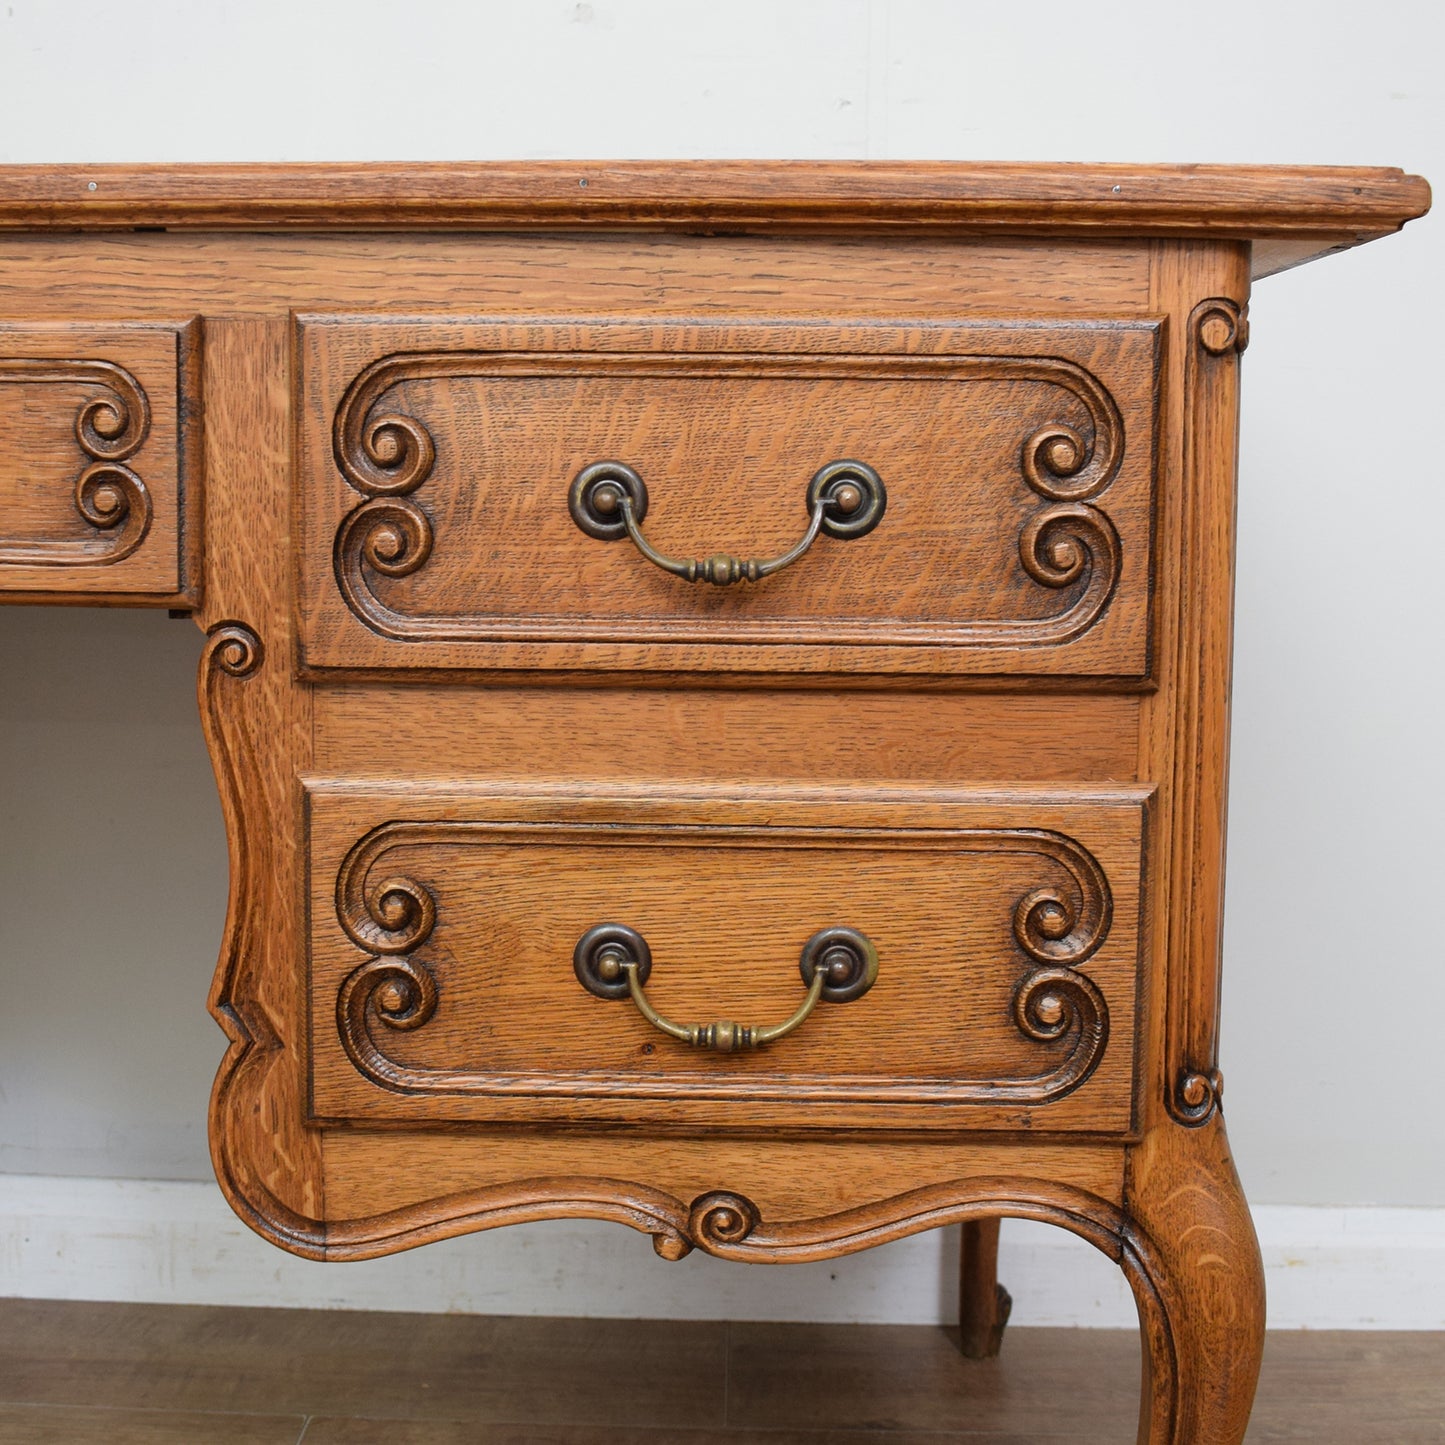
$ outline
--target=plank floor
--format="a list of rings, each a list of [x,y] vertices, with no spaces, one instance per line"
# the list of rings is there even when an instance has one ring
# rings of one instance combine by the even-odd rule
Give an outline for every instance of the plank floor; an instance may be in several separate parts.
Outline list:
[[[998,1362],[965,1362],[945,1331],[927,1328],[509,1318],[0,1300],[0,1441],[5,1445],[627,1445],[1044,1445],[1124,1445],[1133,1441],[1140,1351],[1133,1333],[1011,1329]],[[1445,1440],[1445,1334],[1272,1333],[1249,1442],[1309,1441],[1317,1445],[1441,1445]]]

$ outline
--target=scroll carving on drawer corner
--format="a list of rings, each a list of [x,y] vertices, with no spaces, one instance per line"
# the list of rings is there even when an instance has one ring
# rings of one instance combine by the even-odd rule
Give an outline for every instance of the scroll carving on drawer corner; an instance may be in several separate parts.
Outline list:
[[[1156,335],[1153,323],[949,328],[927,341],[940,354],[917,354],[918,334],[873,327],[814,334],[791,328],[679,328],[639,337],[636,328],[494,328],[303,323],[303,468],[326,473],[307,519],[306,660],[315,666],[577,666],[786,671],[820,662],[827,670],[1142,675],[1147,671]],[[818,478],[848,467],[886,491],[886,509],[849,531],[850,486],[814,498]],[[577,479],[598,476],[616,524],[579,506]],[[638,549],[608,545],[627,531]]]
[[[153,600],[158,606],[189,600],[197,500],[186,495],[195,450],[194,428],[185,427],[186,412],[194,407],[197,367],[196,326],[138,323],[101,328],[64,324],[0,325],[0,591]]]
[[[26,543],[0,541],[0,564],[27,563],[55,566],[110,565],[132,554],[144,538],[152,520],[152,501],[143,480],[125,464],[144,443],[150,431],[150,406],[143,388],[125,368],[101,361],[58,361],[0,357],[0,385],[61,386],[75,389],[84,397],[74,415],[73,430],[83,461],[71,492],[75,512],[92,531],[77,539],[45,538]]]
[[[777,1126],[819,1114],[903,1125],[1007,1124],[1046,1106],[1051,1116],[1079,1095],[1079,1117],[1097,1128],[1127,1119],[1137,963],[1139,807],[1085,808],[1087,845],[1062,827],[1004,823],[928,827],[812,822],[714,825],[394,817],[348,838],[341,818],[355,800],[311,796],[312,817],[328,853],[342,852],[331,876],[313,853],[313,1087],[320,1113],[436,1118],[652,1118]],[[671,1018],[783,1018],[804,1003],[810,975],[799,977],[798,950],[820,935],[865,937],[876,950],[876,977],[845,1006],[822,1004],[806,1027],[749,1052],[700,1053],[663,1038],[635,1009],[606,1003],[623,994],[574,975],[577,940],[603,933],[647,939],[648,999]],[[689,1030],[704,1040],[743,1027],[725,1022]]]

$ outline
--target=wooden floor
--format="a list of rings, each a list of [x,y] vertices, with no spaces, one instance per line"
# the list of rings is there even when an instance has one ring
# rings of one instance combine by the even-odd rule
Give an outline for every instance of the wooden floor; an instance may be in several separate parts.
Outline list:
[[[1010,1330],[999,1362],[963,1361],[946,1332],[926,1327],[865,1327],[505,1318],[0,1300],[0,1441],[5,1445],[459,1445],[951,1445],[1124,1445],[1133,1441],[1139,1353],[1132,1333],[1039,1329]],[[1250,1442],[1308,1441],[1318,1445],[1420,1445],[1445,1441],[1445,1334],[1281,1333],[1270,1337]]]

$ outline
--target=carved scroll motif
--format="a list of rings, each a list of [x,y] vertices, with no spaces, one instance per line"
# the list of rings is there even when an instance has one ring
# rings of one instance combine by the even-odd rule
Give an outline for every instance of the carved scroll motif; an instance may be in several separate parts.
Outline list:
[[[255,897],[260,869],[255,856],[265,836],[264,831],[247,827],[242,819],[245,797],[244,778],[257,770],[248,735],[238,747],[232,744],[221,701],[222,690],[231,682],[243,682],[255,676],[266,654],[260,637],[246,623],[225,620],[209,629],[199,671],[198,694],[202,723],[216,771],[230,850],[231,889],[222,952],[210,1003],[211,1012],[231,1040],[233,1066],[254,1047],[255,1033],[242,1017],[234,996],[237,973],[255,956],[258,907]]]
[[[420,1029],[435,1015],[441,1001],[437,981],[424,959],[416,956],[435,928],[438,904],[430,887],[391,866],[387,856],[401,849],[550,843],[673,847],[718,844],[716,832],[670,825],[647,828],[395,821],[375,829],[352,848],[337,875],[335,914],[354,945],[374,956],[349,973],[339,991],[335,1013],[341,1042],[352,1063],[368,1079],[386,1090],[437,1095],[530,1095],[755,1098],[929,1102],[938,1090],[905,1080],[716,1079],[627,1078],[591,1073],[508,1074],[438,1068],[402,1062],[386,1052],[385,1033]],[[1068,1052],[1037,1074],[1019,1078],[946,1080],[950,1102],[1037,1105],[1064,1097],[1089,1078],[1103,1054],[1109,1034],[1109,1009],[1093,980],[1076,969],[1105,942],[1112,918],[1112,897],[1102,869],[1086,848],[1060,833],[1028,829],[962,829],[930,831],[926,841],[902,829],[729,829],[726,846],[819,846],[836,836],[840,843],[899,850],[1028,854],[1056,864],[1062,881],[1032,890],[1016,901],[1012,914],[1013,939],[1030,964],[1007,1003],[1019,1033],[1044,1045],[1069,1041]]]
[[[43,385],[102,388],[105,395],[85,400],[74,419],[74,432],[79,448],[89,461],[72,484],[75,510],[98,535],[92,539],[0,542],[0,565],[93,566],[116,563],[133,553],[145,538],[152,520],[152,501],[143,480],[124,463],[142,447],[150,431],[150,406],[143,388],[127,370],[110,362],[0,358],[0,384]]]
[[[390,639],[438,641],[543,640],[551,633],[483,614],[414,615],[399,611],[377,594],[376,581],[416,574],[432,556],[434,529],[431,517],[412,495],[429,479],[436,462],[435,441],[423,421],[385,404],[389,394],[403,383],[510,374],[593,374],[610,363],[629,366],[631,374],[716,375],[766,362],[788,376],[880,375],[966,381],[1031,382],[1060,389],[1088,413],[1084,430],[1058,421],[1036,429],[1022,445],[1018,463],[1026,486],[1048,504],[1027,518],[1016,540],[1021,568],[1039,587],[1077,590],[1063,611],[1037,618],[978,619],[962,624],[904,626],[870,629],[872,640],[941,641],[964,647],[1064,644],[1088,630],[1102,616],[1118,584],[1122,562],[1119,533],[1096,499],[1117,477],[1124,453],[1124,426],[1118,407],[1104,385],[1085,368],[1065,359],[975,355],[924,359],[888,356],[841,358],[828,363],[741,356],[669,357],[460,353],[400,353],[373,362],[353,379],[337,408],[332,435],[333,458],[349,485],[368,499],[342,518],[332,554],[337,584],[349,609],[373,631]],[[565,479],[559,479],[559,496],[565,504]]]

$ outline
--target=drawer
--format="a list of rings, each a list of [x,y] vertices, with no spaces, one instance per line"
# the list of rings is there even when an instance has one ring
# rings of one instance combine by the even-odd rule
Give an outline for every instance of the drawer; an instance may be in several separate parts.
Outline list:
[[[0,595],[23,598],[62,594],[81,600],[187,605],[195,600],[199,518],[199,324],[114,323],[102,325],[0,324]]]
[[[1158,323],[1146,320],[839,326],[393,320],[316,316],[298,319],[302,662],[308,669],[460,669],[1052,676],[1139,679],[1149,675]]]
[[[313,779],[306,785],[310,895],[310,1074],[313,1117],[352,1121],[605,1123],[716,1130],[845,1128],[1054,1130],[1122,1134],[1130,1130],[1140,982],[1141,861],[1149,790],[1137,787],[823,793],[782,788],[686,797],[669,788],[585,798],[574,789],[530,793]],[[787,1035],[751,1048],[745,1033],[786,1023],[809,1001],[820,960],[828,975],[812,1011]],[[720,1023],[704,1041],[732,1049],[696,1047],[662,1028]]]

